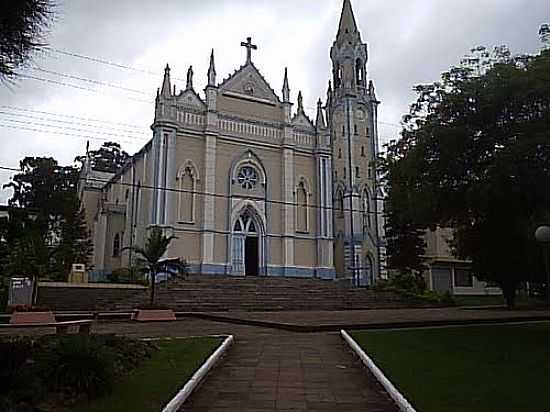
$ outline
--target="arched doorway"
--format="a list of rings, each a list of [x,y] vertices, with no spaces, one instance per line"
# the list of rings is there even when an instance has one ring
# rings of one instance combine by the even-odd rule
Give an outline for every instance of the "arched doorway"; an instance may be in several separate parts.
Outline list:
[[[374,270],[373,272],[374,267],[373,260],[371,256],[367,255],[365,261],[364,273],[363,275],[365,279],[366,285],[368,285],[372,286],[374,283]]]
[[[233,226],[233,273],[248,276],[258,276],[260,272],[261,238],[261,229],[260,224],[253,213],[249,209],[245,209],[236,220]]]

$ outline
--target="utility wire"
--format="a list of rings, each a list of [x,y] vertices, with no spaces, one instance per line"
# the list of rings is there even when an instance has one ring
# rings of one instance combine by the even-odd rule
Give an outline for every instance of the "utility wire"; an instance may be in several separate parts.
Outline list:
[[[73,88],[94,93],[101,94],[101,92],[97,90],[72,84],[36,76],[25,74],[20,74],[19,77],[38,81],[65,87]],[[154,100],[149,100],[139,99],[123,95],[117,96],[114,95],[109,97],[123,98],[142,103],[146,103],[150,104],[154,103]]]
[[[70,133],[52,130],[32,128],[31,127],[17,126],[9,125],[0,123],[0,127],[18,130],[28,131],[41,133],[54,134],[58,135],[75,137],[79,138],[83,140],[94,140],[106,142],[112,141],[113,139],[97,137],[98,136]],[[132,141],[123,139],[119,139],[119,141],[131,144],[135,144],[135,141]]]
[[[101,86],[113,88],[125,91],[139,94],[147,96],[150,96],[150,93],[147,93],[141,90],[134,89],[123,86],[97,80],[71,75],[50,70],[43,69],[35,66],[36,67],[31,67],[31,70],[37,71],[61,77],[85,82]]]
[[[156,72],[126,65],[119,63],[110,61],[102,58],[89,56],[65,50],[58,49],[49,47],[45,47],[46,49],[58,54],[89,61],[118,68],[132,71],[156,77],[163,76],[162,72]],[[186,81],[186,79],[175,77],[172,78],[182,81]]]
[[[350,209],[342,208],[331,206],[322,206],[308,203],[306,205],[294,202],[288,202],[280,200],[272,200],[260,198],[252,196],[238,195],[230,195],[218,193],[212,193],[193,190],[189,190],[139,184],[135,184],[130,182],[126,183],[125,182],[95,178],[90,178],[80,177],[78,181],[101,183],[141,189],[157,191],[163,191],[173,193],[182,193],[202,196],[203,197],[209,197],[225,199],[244,199],[285,206],[301,207],[305,206],[310,209],[315,209],[328,210],[340,212],[351,211]],[[23,171],[19,168],[4,166],[0,166],[0,170],[16,172],[21,172]],[[354,209],[353,212],[374,215],[383,213],[369,211],[367,212]],[[379,198],[371,198],[375,201],[382,201],[385,199]]]
[[[16,111],[20,111],[47,115],[68,118],[82,120],[92,122],[124,126],[143,130],[144,127],[139,125],[126,123],[109,121],[105,120],[78,116],[51,112],[34,110],[26,108],[16,107],[17,106],[2,105],[0,108]]]
[[[93,57],[65,50],[61,50],[49,47],[44,47],[49,51],[60,54],[81,59],[122,69],[134,71],[156,77],[160,77],[164,75],[160,72],[155,72],[134,67],[109,61],[99,57]],[[149,95],[148,93],[142,91],[100,81],[84,78],[80,78],[75,76],[43,69],[35,68],[37,70],[55,75],[93,83],[105,86],[142,94]],[[378,120],[378,123],[398,128],[402,128],[402,125],[395,123]],[[185,79],[171,76],[173,79],[185,82],[188,81]],[[316,111],[317,107],[309,106],[305,108]]]
[[[93,125],[95,124],[77,122],[73,121],[61,120],[53,118],[43,117],[26,114],[7,112],[0,110],[0,115],[16,117],[38,120],[50,122],[70,125],[74,125],[92,128],[92,129],[109,130],[125,133],[137,135],[149,135],[149,133],[144,132],[140,132],[136,130],[132,130],[116,129],[111,126]],[[59,126],[52,126],[53,127],[61,127]]]
[[[50,125],[45,123],[37,122],[31,122],[19,120],[9,119],[1,119],[2,121],[7,122],[25,125],[37,126],[42,127],[59,129],[64,130],[82,132],[88,133],[91,131],[83,129],[74,127]],[[120,137],[141,141],[144,141],[137,136],[129,135],[117,134],[113,133],[98,131],[93,131],[94,134],[107,136]]]

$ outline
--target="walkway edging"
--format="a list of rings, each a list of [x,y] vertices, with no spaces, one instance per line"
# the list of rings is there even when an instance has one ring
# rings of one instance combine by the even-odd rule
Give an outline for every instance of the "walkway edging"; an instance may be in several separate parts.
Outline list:
[[[343,328],[340,332],[342,337],[363,363],[373,374],[397,405],[402,412],[417,412],[404,396],[383,373],[374,362],[357,343]]]
[[[176,395],[162,410],[162,412],[177,412],[194,391],[218,362],[220,359],[227,351],[234,341],[233,335],[229,335],[219,347],[202,365],[187,382],[181,390]]]

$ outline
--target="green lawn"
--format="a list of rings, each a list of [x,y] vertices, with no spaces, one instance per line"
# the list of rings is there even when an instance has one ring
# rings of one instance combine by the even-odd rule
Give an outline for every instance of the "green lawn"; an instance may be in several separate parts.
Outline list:
[[[158,342],[159,351],[155,352],[152,358],[146,361],[129,376],[115,384],[111,395],[100,399],[85,407],[76,408],[80,412],[158,412],[173,397],[204,361],[222,342],[222,338],[215,338],[205,337],[162,341]]]
[[[370,331],[354,332],[353,336],[386,375],[407,398],[419,412],[539,412],[550,412],[550,399],[548,392],[550,381],[550,322],[537,324],[463,327],[385,331]]]
[[[453,298],[456,304],[460,306],[476,306],[505,305],[505,301],[502,295],[493,296],[489,295],[455,295]],[[521,294],[518,294],[516,298],[516,305],[521,308],[524,307],[532,307],[544,304],[543,300]]]

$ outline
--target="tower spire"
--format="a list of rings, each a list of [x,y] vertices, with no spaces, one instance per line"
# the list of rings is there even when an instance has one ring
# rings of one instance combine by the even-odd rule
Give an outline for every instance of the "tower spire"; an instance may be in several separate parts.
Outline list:
[[[171,97],[171,89],[170,72],[170,68],[168,64],[167,64],[165,68],[163,83],[161,90],[161,96],[164,97]]]
[[[337,36],[339,38],[346,34],[353,34],[358,33],[357,25],[350,0],[344,0],[342,12],[339,25],[339,30]]]
[[[286,67],[285,70],[284,79],[282,91],[283,97],[283,102],[287,103],[288,102],[290,101],[290,90],[288,78],[288,70]]]
[[[210,63],[208,71],[208,86],[216,86],[216,73],[214,57],[214,50],[213,48],[211,54],[210,59]]]

